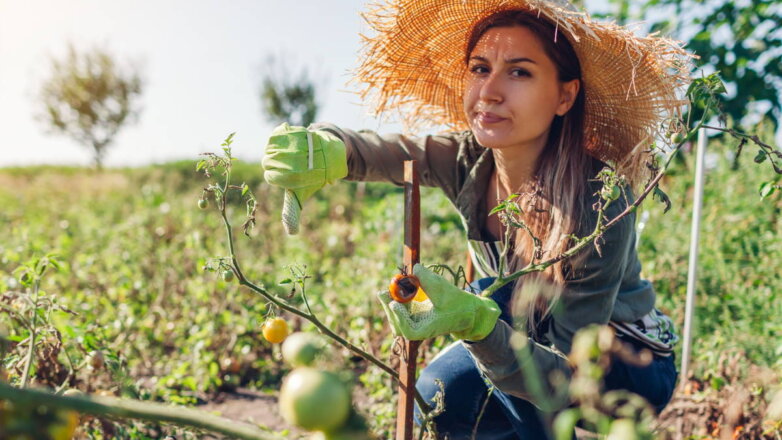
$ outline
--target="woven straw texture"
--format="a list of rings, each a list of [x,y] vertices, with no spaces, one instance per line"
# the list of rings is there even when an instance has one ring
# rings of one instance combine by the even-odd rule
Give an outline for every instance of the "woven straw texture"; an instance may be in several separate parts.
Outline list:
[[[364,38],[362,62],[355,73],[355,80],[363,85],[361,95],[378,115],[397,111],[407,130],[414,131],[430,126],[445,125],[455,130],[469,129],[463,110],[462,93],[467,72],[464,60],[469,32],[477,22],[490,14],[506,10],[526,10],[557,25],[557,33],[566,34],[580,59],[586,106],[584,144],[591,155],[613,164],[632,181],[642,172],[650,140],[666,128],[665,123],[679,114],[685,102],[677,95],[687,83],[691,57],[677,42],[656,36],[638,37],[630,29],[611,23],[597,22],[565,2],[509,0],[389,0],[373,6],[363,16],[376,34]]]

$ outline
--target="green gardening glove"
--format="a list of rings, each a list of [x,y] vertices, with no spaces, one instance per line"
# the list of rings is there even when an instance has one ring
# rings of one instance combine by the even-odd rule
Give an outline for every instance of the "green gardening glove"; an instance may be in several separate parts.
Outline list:
[[[302,204],[327,183],[331,183],[346,176],[348,172],[345,144],[334,135],[325,131],[309,130],[303,127],[293,126],[283,123],[274,129],[271,135],[262,160],[265,181],[270,184],[286,188],[282,216],[286,231],[290,236],[297,233]]]
[[[430,271],[420,264],[415,264],[413,273],[419,279],[421,287],[429,298],[422,302],[413,301],[403,304],[392,300],[388,291],[379,292],[378,296],[396,335],[400,335],[410,340],[422,340],[449,333],[460,339],[475,341],[483,339],[493,330],[500,313],[500,307],[491,299],[468,293],[458,288],[443,278]]]

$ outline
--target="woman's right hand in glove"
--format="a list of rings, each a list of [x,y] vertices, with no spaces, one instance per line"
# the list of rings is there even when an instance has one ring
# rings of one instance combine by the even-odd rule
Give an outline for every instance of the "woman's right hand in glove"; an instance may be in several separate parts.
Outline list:
[[[269,183],[286,189],[285,202],[283,209],[283,221],[289,234],[295,234],[298,230],[299,213],[304,202],[327,183],[331,183],[346,176],[348,172],[345,144],[334,135],[326,131],[310,130],[303,127],[293,126],[283,123],[274,129],[267,144],[262,162],[265,180]]]
[[[394,334],[410,340],[423,340],[450,333],[460,340],[477,341],[484,339],[492,332],[501,313],[499,306],[492,299],[465,292],[420,264],[416,264],[413,271],[428,299],[421,302],[413,301],[404,304],[393,300],[389,292],[385,290],[378,293],[378,297],[391,325]]]

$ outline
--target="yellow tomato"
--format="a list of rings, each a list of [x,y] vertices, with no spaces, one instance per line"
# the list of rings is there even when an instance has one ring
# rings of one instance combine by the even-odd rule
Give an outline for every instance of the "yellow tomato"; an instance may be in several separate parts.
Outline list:
[[[280,343],[285,340],[289,333],[288,326],[284,319],[276,317],[266,321],[263,325],[262,330],[263,335],[266,340],[272,343]]]
[[[48,432],[53,440],[71,440],[75,431],[79,424],[79,415],[77,412],[70,410],[59,410],[57,413],[58,423],[53,424],[48,427]]]

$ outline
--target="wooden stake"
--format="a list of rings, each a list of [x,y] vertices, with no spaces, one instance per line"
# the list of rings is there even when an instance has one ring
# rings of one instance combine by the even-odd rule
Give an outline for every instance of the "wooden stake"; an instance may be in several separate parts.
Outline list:
[[[412,440],[414,424],[413,417],[415,390],[417,358],[420,341],[413,341],[403,340],[402,355],[399,370],[400,381],[396,433],[396,440]],[[420,232],[420,196],[416,161],[409,160],[404,163],[405,194],[404,205],[405,218],[404,233],[404,265],[406,272],[412,274],[414,265],[419,262]]]

